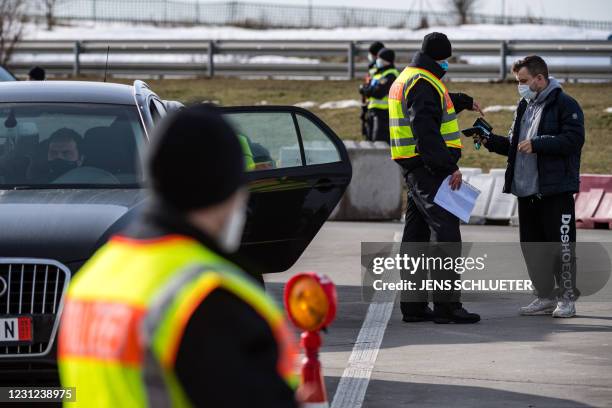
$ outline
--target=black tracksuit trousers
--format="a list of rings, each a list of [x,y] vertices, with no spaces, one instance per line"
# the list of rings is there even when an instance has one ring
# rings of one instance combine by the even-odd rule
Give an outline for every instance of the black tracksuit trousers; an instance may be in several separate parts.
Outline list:
[[[576,287],[576,261],[575,254],[576,228],[574,199],[572,193],[562,193],[549,196],[531,196],[518,199],[519,223],[521,246],[529,274],[535,289],[536,296],[543,298],[551,298],[566,296],[573,300],[577,299],[579,292]]]
[[[422,254],[428,257],[456,257],[461,256],[461,245],[460,220],[455,216],[433,202],[435,196],[439,187],[446,177],[433,174],[424,167],[418,167],[405,174],[405,178],[408,189],[408,200],[405,225],[402,241],[410,250],[404,251],[411,256],[418,256]],[[417,313],[427,304],[428,294],[427,290],[403,291],[400,305],[403,315],[409,315]],[[433,300],[436,308],[444,307],[453,302],[458,302],[460,297],[460,291],[452,290],[433,291]],[[453,271],[430,269],[431,279],[452,281],[459,280],[460,276]],[[402,279],[416,282],[418,288],[427,277],[428,270],[422,269],[411,275],[402,269],[401,274]],[[430,243],[446,243],[439,245]],[[410,243],[424,243],[419,245]]]

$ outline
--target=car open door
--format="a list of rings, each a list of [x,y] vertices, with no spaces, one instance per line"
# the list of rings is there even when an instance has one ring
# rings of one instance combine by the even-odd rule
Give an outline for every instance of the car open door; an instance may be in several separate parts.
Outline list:
[[[224,116],[234,127],[238,134],[244,151],[250,192],[247,221],[244,232],[240,252],[261,267],[263,272],[279,272],[290,268],[300,256],[330,215],[342,196],[351,179],[352,171],[347,152],[341,140],[326,124],[307,110],[290,106],[255,106],[251,107],[222,107]]]

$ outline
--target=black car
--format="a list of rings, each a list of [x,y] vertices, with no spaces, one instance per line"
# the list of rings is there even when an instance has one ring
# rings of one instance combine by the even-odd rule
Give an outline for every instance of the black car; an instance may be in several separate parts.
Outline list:
[[[9,70],[2,66],[0,66],[0,82],[7,81],[17,81],[16,77],[12,74]]]
[[[143,156],[149,136],[158,121],[166,115],[167,109],[180,109],[180,104],[162,101],[144,82],[136,81],[133,86],[96,82],[47,81],[0,83],[0,383],[21,385],[25,379],[35,383],[56,375],[54,343],[65,291],[72,276],[99,247],[134,218],[147,201],[142,168]],[[225,117],[232,123],[253,160],[247,173],[251,193],[241,252],[266,272],[285,271],[298,259],[337,204],[351,178],[351,168],[344,145],[331,129],[309,111],[294,107],[257,106],[223,108]],[[68,168],[55,168],[55,156],[77,154],[79,163]],[[59,143],[53,134],[78,134],[78,140]],[[198,180],[185,173],[190,188],[198,189]]]

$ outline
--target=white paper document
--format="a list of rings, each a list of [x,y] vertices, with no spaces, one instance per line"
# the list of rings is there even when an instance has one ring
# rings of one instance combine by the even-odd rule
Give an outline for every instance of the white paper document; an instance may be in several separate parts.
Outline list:
[[[460,188],[456,190],[451,190],[449,183],[451,176],[447,176],[442,183],[434,199],[434,203],[445,209],[456,216],[468,224],[470,216],[480,192],[477,188],[464,181],[462,183]]]

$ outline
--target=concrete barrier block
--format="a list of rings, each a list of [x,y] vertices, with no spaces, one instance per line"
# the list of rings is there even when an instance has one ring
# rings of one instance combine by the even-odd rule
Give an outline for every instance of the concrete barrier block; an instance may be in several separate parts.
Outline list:
[[[486,219],[491,220],[502,221],[506,220],[510,221],[514,212],[514,210],[517,204],[517,200],[515,196],[511,194],[502,193],[505,180],[503,176],[495,175],[494,173],[494,186],[489,206],[487,210]]]
[[[353,170],[352,179],[343,197],[329,219],[338,220],[379,220],[400,219],[402,214],[402,186],[403,180],[400,168],[390,157],[389,145],[383,142],[362,142],[346,141],[345,143]]]
[[[293,146],[288,146],[280,148],[279,156],[279,160],[278,167],[290,167],[301,166],[302,164],[299,147],[297,145]]]
[[[518,206],[518,201],[517,199],[517,204],[515,207],[515,209],[513,214],[510,220],[510,225],[513,226],[517,226],[519,225]]]
[[[487,211],[491,198],[493,190],[495,178],[490,176],[489,174],[477,174],[470,177],[468,182],[472,185],[480,190],[481,192],[476,202],[470,218],[470,224],[485,224]]]
[[[475,175],[482,174],[482,169],[478,168],[466,167],[461,167],[460,170],[463,176],[463,180],[469,181],[470,177],[474,176]]]
[[[506,169],[504,168],[495,168],[490,170],[488,174],[494,177],[498,177],[505,178]]]
[[[307,164],[313,164],[334,162],[338,160],[338,154],[334,146],[329,144],[319,144],[312,143],[304,145],[304,151]],[[279,167],[288,167],[301,166],[302,164],[298,145],[283,147],[280,149],[279,160]]]

